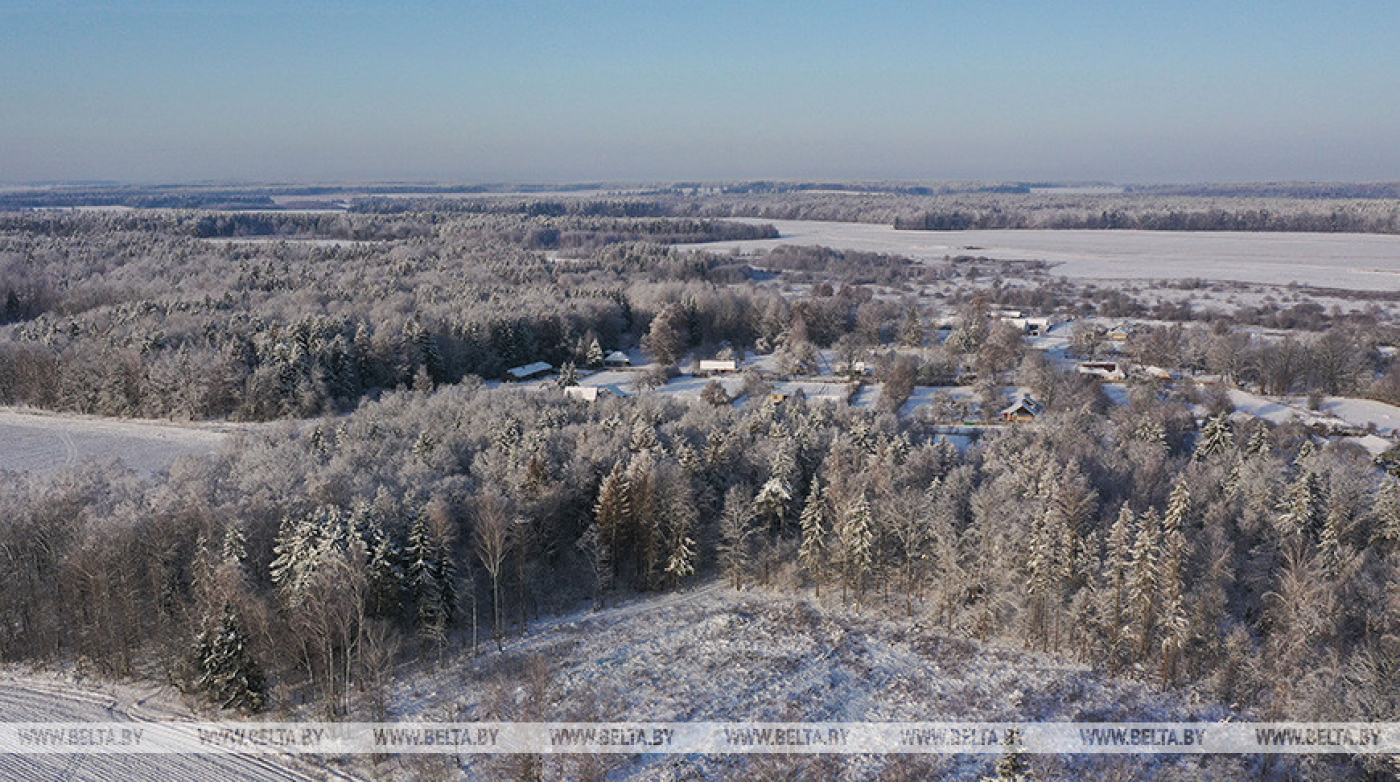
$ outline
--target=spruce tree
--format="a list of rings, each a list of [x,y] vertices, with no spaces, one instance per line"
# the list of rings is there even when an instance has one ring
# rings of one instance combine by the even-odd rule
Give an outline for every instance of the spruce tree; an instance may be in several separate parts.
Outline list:
[[[231,605],[225,604],[220,619],[206,627],[197,640],[196,651],[198,674],[196,686],[211,702],[222,708],[232,708],[252,712],[260,711],[266,703],[266,682],[261,670],[247,649],[247,640],[238,624],[237,616]]]
[[[730,488],[726,494],[720,520],[720,541],[719,548],[720,566],[734,589],[739,589],[749,569],[751,560],[750,543],[754,533],[751,503],[746,491],[737,486]]]
[[[1225,414],[1218,414],[1208,419],[1200,434],[1193,458],[1197,461],[1202,461],[1214,455],[1226,453],[1233,444],[1232,434],[1229,419]]]
[[[823,580],[827,555],[826,534],[827,536],[826,505],[820,482],[814,479],[810,489],[800,516],[801,540],[798,555],[799,566],[814,580],[816,595],[819,599]]]
[[[1105,561],[1100,589],[1099,612],[1111,667],[1115,672],[1121,656],[1122,629],[1126,625],[1131,597],[1132,547],[1136,516],[1125,501],[1109,533],[1106,544]]]
[[[1132,550],[1132,560],[1130,566],[1130,597],[1133,614],[1133,630],[1138,659],[1145,658],[1153,638],[1157,620],[1158,604],[1158,591],[1160,587],[1160,566],[1158,554],[1161,544],[1159,525],[1156,512],[1150,508],[1141,518],[1138,532]]]
[[[870,506],[867,499],[862,494],[843,512],[837,532],[841,545],[841,561],[843,569],[843,601],[847,599],[848,590],[856,591],[858,598],[862,595],[865,577],[873,561],[874,545],[874,529]]]

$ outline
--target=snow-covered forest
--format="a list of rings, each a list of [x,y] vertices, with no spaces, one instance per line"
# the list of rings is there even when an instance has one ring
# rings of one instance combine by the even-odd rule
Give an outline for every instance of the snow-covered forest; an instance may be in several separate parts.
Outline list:
[[[648,212],[644,198],[587,208],[590,201],[464,200],[331,214],[161,211],[0,213],[0,403],[110,416],[277,422],[239,434],[215,457],[186,456],[152,477],[110,460],[42,474],[0,473],[0,660],[170,681],[214,709],[391,720],[404,703],[391,693],[406,671],[468,657],[486,667],[550,616],[709,585],[735,595],[761,593],[843,616],[871,616],[948,640],[1038,653],[1246,719],[1391,721],[1400,710],[1400,488],[1392,460],[1300,425],[1234,417],[1226,387],[1277,395],[1344,395],[1400,402],[1389,300],[1374,296],[1328,311],[1305,295],[1286,308],[1256,301],[1175,303],[1059,279],[1044,264],[951,259],[940,264],[826,248],[779,248],[756,257],[677,250],[668,244],[769,236],[772,229],[716,219],[745,210],[679,208],[702,195],[669,193]],[[752,355],[770,362],[688,400],[657,394],[692,359]],[[835,404],[776,391],[778,378],[821,377],[834,355],[853,390],[879,385],[874,404]],[[636,356],[637,394],[580,399],[565,392],[615,350]],[[1063,363],[996,314],[1014,306],[1074,318]],[[1167,369],[1127,380],[1115,398],[1072,362],[1111,354],[1114,360]],[[1302,759],[1284,765],[1307,778],[1352,778],[1389,769],[1376,759]],[[968,391],[952,412],[908,414],[916,387]],[[997,419],[1010,387],[1036,399],[1034,422]],[[508,369],[538,361],[558,370],[545,383],[500,383]],[[1122,340],[1089,325],[1105,317],[1140,321]],[[527,688],[529,673],[502,667]]]

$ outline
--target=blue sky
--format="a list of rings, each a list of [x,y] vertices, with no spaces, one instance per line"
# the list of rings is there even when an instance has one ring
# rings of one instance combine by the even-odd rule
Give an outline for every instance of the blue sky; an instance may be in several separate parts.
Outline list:
[[[688,2],[349,2],[3,0],[0,4],[0,181],[99,179],[142,181],[245,180],[539,181],[800,178],[1182,181],[1400,179],[1400,2],[1372,1],[1101,2],[1097,0],[966,2]]]

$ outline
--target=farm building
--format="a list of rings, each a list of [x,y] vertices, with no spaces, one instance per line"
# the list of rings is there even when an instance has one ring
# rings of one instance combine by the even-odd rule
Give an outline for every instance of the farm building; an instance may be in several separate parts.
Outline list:
[[[1015,402],[1000,412],[1001,420],[1008,422],[1027,422],[1034,421],[1042,411],[1040,404],[1029,397],[1021,396]]]
[[[1126,373],[1122,365],[1117,362],[1109,361],[1085,361],[1076,364],[1076,371],[1081,374],[1091,375],[1107,380],[1120,381],[1125,379]]]
[[[868,375],[872,373],[871,368],[863,361],[856,361],[851,363],[841,362],[834,366],[834,370],[837,374],[846,375]]]
[[[1105,335],[1109,340],[1118,341],[1125,341],[1132,335],[1132,329],[1124,324],[1118,324],[1108,330]]]
[[[1062,319],[1052,316],[1044,316],[1024,317],[1019,316],[1015,317],[1003,317],[1002,321],[1022,330],[1026,335],[1034,337],[1042,336],[1061,323]]]
[[[507,370],[508,379],[516,381],[522,381],[541,377],[551,372],[553,368],[552,365],[546,362],[535,362],[533,363],[513,368]]]
[[[630,357],[625,353],[621,351],[613,351],[604,357],[604,366],[611,368],[631,367],[632,363]]]
[[[737,360],[731,359],[720,360],[719,358],[714,360],[699,360],[698,371],[703,374],[714,373],[731,373],[739,371]]]
[[[590,386],[568,386],[563,389],[565,394],[569,398],[589,402],[596,402],[599,398],[611,395],[611,392],[605,388]]]

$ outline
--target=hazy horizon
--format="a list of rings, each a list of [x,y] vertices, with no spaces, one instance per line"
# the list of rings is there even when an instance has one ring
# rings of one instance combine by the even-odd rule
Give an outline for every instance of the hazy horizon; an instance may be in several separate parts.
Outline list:
[[[259,0],[232,6],[161,1],[36,3],[23,0],[0,9],[8,40],[0,59],[8,77],[0,87],[0,181],[242,182],[613,182],[754,180],[993,180],[1081,182],[1400,181],[1399,47],[1400,7],[1378,1],[1317,4],[1247,0],[1227,6],[1192,2],[1158,9],[1085,1],[1054,5],[1012,2],[988,8],[952,3],[888,4],[821,3],[705,4],[427,3],[408,12],[378,3],[307,2],[290,8]]]

